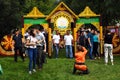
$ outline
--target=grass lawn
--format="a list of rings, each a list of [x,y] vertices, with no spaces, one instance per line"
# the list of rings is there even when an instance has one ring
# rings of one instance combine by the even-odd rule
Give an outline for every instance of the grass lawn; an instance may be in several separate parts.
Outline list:
[[[47,63],[43,65],[45,66],[44,67],[43,70],[39,71],[37,69],[37,72],[32,74],[33,75],[29,75],[28,72],[28,58],[26,58],[25,62],[21,62],[23,61],[19,58],[18,57],[18,61],[16,64],[13,60],[13,57],[0,57],[0,63],[2,66],[4,72],[3,75],[0,75],[0,80],[120,80],[120,56],[118,55],[119,56],[114,56],[114,62],[115,60],[114,64],[116,64],[113,66],[110,64],[106,66],[105,64],[104,66],[104,60],[102,57],[100,60],[96,60],[92,61],[88,59],[86,60],[86,64],[87,64],[90,71],[90,74],[86,75],[72,75],[72,71],[74,62],[74,59],[59,58],[57,59],[47,59]]]

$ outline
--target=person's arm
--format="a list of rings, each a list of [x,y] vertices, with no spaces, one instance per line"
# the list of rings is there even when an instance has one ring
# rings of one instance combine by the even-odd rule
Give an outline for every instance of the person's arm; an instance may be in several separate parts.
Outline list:
[[[52,42],[55,47],[56,45],[54,39],[55,41],[55,35],[53,35]]]
[[[87,49],[84,47],[82,47],[84,53],[87,54]]]
[[[88,34],[88,42],[91,47],[92,45],[90,39],[90,34]]]
[[[25,40],[22,34],[19,34],[20,38],[21,36],[22,43],[25,43]]]
[[[14,49],[15,43],[15,35],[13,35],[12,40],[12,49]]]
[[[61,45],[61,39],[59,35],[59,47],[63,47]]]
[[[14,50],[15,46],[14,48],[15,42],[13,38],[12,39],[12,48],[11,46],[12,50],[13,54],[14,52]]]
[[[42,42],[43,41],[45,40],[43,38],[42,40],[38,40],[37,42],[38,44]]]
[[[46,42],[45,37],[43,37],[44,45],[44,50],[42,51],[46,52]]]
[[[31,46],[30,40],[28,38],[26,41],[26,46]]]
[[[37,44],[33,42],[31,42],[31,37],[28,37],[26,41],[26,46],[33,46]]]
[[[42,51],[46,52],[46,41],[44,44],[44,50]]]
[[[74,45],[74,40],[72,35],[71,34],[72,45]]]
[[[92,46],[91,41],[90,43],[90,38],[88,38],[89,45]]]
[[[66,38],[65,40],[66,36],[64,36],[64,41],[63,39],[64,46],[65,48],[65,42]]]
[[[78,36],[77,39],[77,44],[81,43],[78,41],[80,41],[79,37],[81,36]]]

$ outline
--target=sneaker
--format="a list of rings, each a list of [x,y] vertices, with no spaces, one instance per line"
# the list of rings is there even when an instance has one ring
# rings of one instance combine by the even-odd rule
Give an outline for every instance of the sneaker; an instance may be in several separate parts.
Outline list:
[[[23,62],[26,60],[22,59]]]
[[[29,71],[29,74],[32,74],[32,71]]]
[[[35,68],[34,70],[33,68],[33,72],[36,72]]]
[[[114,63],[111,64],[114,65]]]
[[[94,59],[96,60],[98,58],[95,57]]]
[[[43,69],[40,67],[38,67],[38,70],[41,71]]]
[[[107,65],[107,63],[104,64]]]
[[[100,57],[97,58],[100,59]]]

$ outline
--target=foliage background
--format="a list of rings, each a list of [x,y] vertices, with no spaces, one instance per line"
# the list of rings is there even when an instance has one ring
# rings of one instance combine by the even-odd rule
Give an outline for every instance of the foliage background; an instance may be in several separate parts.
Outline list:
[[[111,25],[115,25],[117,23],[115,22],[120,20],[120,15],[119,17],[120,12],[120,8],[119,10],[120,5],[118,4],[120,4],[120,0],[0,0],[0,39],[5,35],[11,33],[11,30],[17,27],[21,28],[22,26],[22,16],[26,14],[31,11],[34,6],[37,6],[41,12],[45,14],[46,15],[48,15],[58,4],[58,3],[62,1],[69,7],[73,10],[73,12],[77,14],[77,15],[86,7],[84,6],[89,6],[95,13],[100,14],[101,14],[101,22],[103,26]]]

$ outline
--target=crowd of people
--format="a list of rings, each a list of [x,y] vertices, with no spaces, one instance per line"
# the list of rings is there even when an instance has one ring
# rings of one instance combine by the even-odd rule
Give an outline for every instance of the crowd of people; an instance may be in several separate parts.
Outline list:
[[[98,48],[99,48],[100,41],[99,38],[99,31],[95,30],[90,30],[92,31],[86,30],[79,30],[77,33],[77,45],[80,45],[87,48],[89,51],[89,57],[91,60],[99,58],[97,59],[100,59],[100,52]],[[71,35],[70,30],[67,30],[65,36],[64,34],[62,41],[64,42],[62,43],[65,48],[66,53],[66,57],[69,58],[73,58],[73,55],[74,57],[72,46],[73,48],[74,43],[72,33]],[[58,58],[59,50],[59,49],[61,46],[61,37],[59,36],[61,36],[58,31],[55,32],[57,33],[53,35],[53,44],[55,52],[55,57]]]
[[[100,52],[100,36],[99,31],[98,31],[94,29],[90,30],[89,29],[87,30],[83,29],[79,31],[78,34],[77,44],[83,46],[84,48],[85,46],[87,50],[88,49],[89,58],[92,60],[99,59],[100,59],[100,55],[101,57]],[[112,33],[108,30],[106,30],[106,32],[103,38],[104,40],[104,51],[105,61],[105,65],[109,64],[108,63],[108,55],[110,55],[111,63],[113,65],[114,65],[113,60],[113,55],[112,50],[113,52],[113,46],[112,41],[113,37]]]
[[[81,70],[82,72],[80,73],[84,74],[88,74],[89,72],[87,66],[85,64],[85,58],[87,57],[85,57],[88,52],[89,59],[92,60],[100,59],[101,58],[100,51],[100,32],[94,29],[90,30],[91,29],[82,29],[78,31],[77,34],[77,53],[76,51],[74,55],[73,55],[72,46],[73,40],[73,36],[71,35],[69,29],[66,33],[63,38],[63,40],[66,52],[66,57],[69,58],[73,58],[73,56],[75,56],[75,63],[73,71],[73,74],[75,74],[76,70]],[[107,30],[105,36],[103,37],[104,39],[104,49],[105,61],[105,65],[109,64],[108,63],[108,55],[110,55],[111,63],[113,65],[114,65],[113,60],[113,54],[112,52],[113,48],[112,41],[113,35],[109,32],[111,31]],[[57,30],[55,35],[53,35],[53,43],[55,51],[55,55],[57,56],[55,56],[57,59],[59,52],[59,47],[61,47],[60,42],[60,35],[58,31]]]
[[[77,41],[79,45],[86,47],[89,51],[89,57],[91,60],[98,59],[96,58],[100,59],[100,35],[99,31],[98,31],[94,29],[90,30],[82,30],[78,32],[78,40]],[[108,63],[108,53],[109,53],[112,65],[113,65],[113,56],[112,52],[113,48],[112,41],[113,37],[112,33],[108,30],[106,30],[106,32],[103,38],[104,40],[104,49],[105,59],[105,63]]]
[[[91,60],[99,58],[97,59],[100,59],[100,53],[98,48],[100,43],[99,35],[99,31],[93,29],[91,30],[83,30],[83,29],[79,31],[78,34],[77,44],[78,44],[85,47],[89,50],[89,57]]]
[[[88,52],[89,59],[91,60],[100,59],[100,53],[99,49],[100,43],[99,35],[99,31],[92,29],[93,30],[88,30],[82,29],[77,32],[77,53],[76,51],[74,55],[73,52],[73,43],[74,45],[73,37],[70,31],[71,30],[67,30],[64,36],[61,36],[58,30],[55,31],[55,34],[52,35],[52,39],[53,49],[55,53],[55,57],[56,59],[59,58],[59,49],[61,48],[65,48],[66,58],[74,59],[72,58],[75,57],[75,62],[73,72],[74,75],[76,71],[77,70],[81,70],[83,74],[88,74],[89,72],[87,66],[85,64],[85,57]],[[29,58],[29,74],[33,74],[31,73],[36,72],[36,64],[39,71],[40,70],[43,68],[43,63],[47,62],[46,61],[46,55],[48,47],[47,46],[47,37],[49,36],[46,36],[44,30],[42,26],[38,24],[35,25],[31,25],[35,28],[33,28],[29,30],[22,36],[19,29],[15,29],[15,34],[14,32],[13,38],[14,52],[15,52],[14,56],[14,60],[15,62],[19,61],[17,59],[18,54],[20,55],[23,62],[25,61],[23,53],[27,53],[27,54]],[[114,65],[113,60],[113,56],[112,52],[113,48],[112,43],[112,36],[110,32],[111,31],[106,31],[106,33],[104,37],[105,45],[104,43],[105,65],[109,64],[108,63],[108,55],[109,53],[112,65]],[[23,44],[26,49],[23,52]],[[23,37],[25,37],[25,38],[23,41]]]

